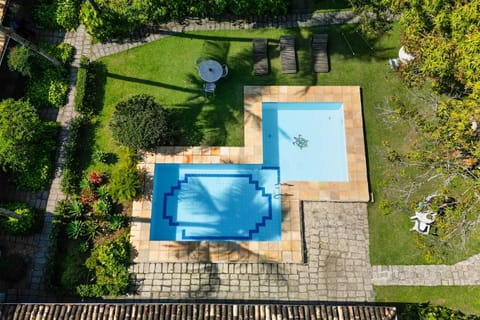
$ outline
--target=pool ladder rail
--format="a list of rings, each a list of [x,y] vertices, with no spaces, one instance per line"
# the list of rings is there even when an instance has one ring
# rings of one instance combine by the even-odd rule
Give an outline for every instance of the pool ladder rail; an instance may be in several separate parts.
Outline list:
[[[293,196],[293,194],[287,193],[281,193],[281,186],[290,186],[288,187],[294,186],[293,184],[283,183],[277,183],[276,185],[275,183],[274,194],[274,198],[277,199],[281,197],[282,196]]]

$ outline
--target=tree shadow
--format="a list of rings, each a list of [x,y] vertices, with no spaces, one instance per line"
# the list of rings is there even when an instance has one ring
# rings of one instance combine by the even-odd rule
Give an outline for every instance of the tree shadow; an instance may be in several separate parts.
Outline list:
[[[157,86],[172,90],[188,92],[193,93],[198,93],[198,91],[193,89],[190,89],[165,83],[150,80],[133,77],[107,72],[106,75],[108,77],[124,81],[128,81],[133,82],[144,84],[152,86]]]

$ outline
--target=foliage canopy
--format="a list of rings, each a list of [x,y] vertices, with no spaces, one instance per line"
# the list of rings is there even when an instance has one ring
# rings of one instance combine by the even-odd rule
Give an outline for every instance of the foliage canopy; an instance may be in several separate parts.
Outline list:
[[[424,251],[428,260],[433,263],[446,262],[444,258],[465,251],[467,241],[473,241],[480,231],[478,212],[480,205],[480,167],[479,163],[480,113],[478,107],[480,100],[480,1],[433,0],[429,1],[414,0],[406,2],[390,0],[375,1],[371,0],[354,0],[356,7],[366,15],[370,9],[377,17],[391,13],[400,14],[400,22],[402,30],[402,43],[408,53],[414,55],[414,60],[400,66],[400,71],[407,85],[431,84],[435,93],[450,95],[445,99],[423,99],[423,104],[415,106],[405,105],[396,98],[390,99],[388,106],[391,116],[401,118],[413,127],[416,139],[410,150],[394,150],[385,142],[387,158],[399,169],[391,179],[392,188],[398,188],[398,182],[410,174],[412,167],[421,168],[423,173],[411,177],[409,186],[402,190],[397,190],[396,194],[400,193],[405,197],[399,207],[410,210],[415,208],[415,200],[410,198],[415,192],[430,189],[420,202],[432,195],[436,195],[449,199],[454,199],[454,205],[448,206],[437,219],[433,233],[437,236],[418,240],[418,244]],[[373,25],[366,23],[366,30]],[[429,183],[436,184],[426,189]]]
[[[169,136],[166,116],[166,112],[155,100],[152,96],[142,94],[133,96],[117,104],[110,125],[114,139],[123,145],[131,148],[135,150],[146,149],[156,146],[166,144],[166,140]]]

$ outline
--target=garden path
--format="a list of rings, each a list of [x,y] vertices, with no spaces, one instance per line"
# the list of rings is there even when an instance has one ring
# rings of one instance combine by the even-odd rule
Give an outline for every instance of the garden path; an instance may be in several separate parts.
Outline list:
[[[451,266],[442,265],[426,266],[370,266],[368,254],[368,228],[366,203],[341,203],[307,202],[305,206],[305,221],[308,258],[305,264],[256,264],[172,263],[138,264],[131,267],[138,285],[136,295],[124,299],[186,298],[191,297],[268,299],[373,301],[372,285],[480,285],[480,272],[477,267],[480,260],[480,254]],[[351,11],[314,14],[299,14],[272,20],[217,21],[194,19],[181,23],[168,23],[133,35],[131,40],[92,45],[82,26],[76,32],[62,33],[49,33],[45,36],[52,42],[66,42],[75,46],[76,52],[70,75],[70,91],[67,103],[57,115],[57,121],[62,124],[60,139],[61,146],[54,179],[48,197],[45,192],[33,195],[17,193],[13,198],[27,199],[38,207],[46,207],[47,212],[42,233],[35,238],[37,247],[29,282],[29,289],[8,291],[8,301],[46,301],[54,298],[46,296],[43,284],[47,260],[53,213],[57,201],[64,198],[60,188],[60,181],[65,153],[65,144],[69,136],[68,123],[76,116],[73,107],[76,77],[80,56],[85,55],[94,60],[104,56],[123,51],[177,32],[208,30],[223,30],[289,27],[306,27],[330,24],[353,23],[359,21]]]

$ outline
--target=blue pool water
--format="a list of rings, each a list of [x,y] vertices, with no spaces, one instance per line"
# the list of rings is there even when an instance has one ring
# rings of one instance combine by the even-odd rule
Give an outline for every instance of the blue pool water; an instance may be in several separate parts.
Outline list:
[[[281,209],[279,192],[279,168],[270,168],[259,165],[241,165],[225,164],[221,165],[203,164],[156,164],[153,185],[152,214],[150,240],[157,240],[197,241],[201,240],[224,241],[230,240],[245,241],[281,241]]]
[[[189,241],[281,241],[281,225],[280,182],[287,181],[348,181],[348,176],[343,107],[343,103],[263,103],[262,116],[263,140],[263,165],[241,164],[156,164],[154,173],[150,240]]]
[[[262,112],[263,146],[263,157],[264,165],[280,167],[281,181],[348,181],[348,172],[345,137],[343,103],[337,103],[268,103],[264,102]]]

